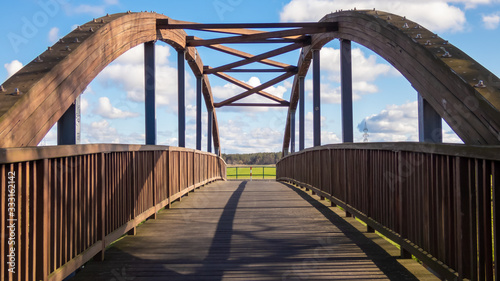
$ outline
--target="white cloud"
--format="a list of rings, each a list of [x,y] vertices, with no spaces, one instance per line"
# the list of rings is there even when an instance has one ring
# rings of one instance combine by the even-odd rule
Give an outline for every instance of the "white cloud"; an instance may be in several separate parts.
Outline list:
[[[7,71],[8,75],[7,79],[9,78],[17,72],[22,68],[23,68],[23,64],[19,61],[17,60],[13,60],[12,62],[4,64],[4,66]]]
[[[495,13],[493,14],[487,15],[483,15],[482,18],[483,23],[485,28],[487,29],[491,29],[491,30],[495,29],[499,26],[500,22],[500,13]]]
[[[99,102],[98,106],[94,111],[94,113],[99,115],[104,118],[115,119],[121,119],[135,117],[139,116],[141,114],[133,112],[125,111],[124,111],[115,107],[113,107],[108,97],[102,97],[100,99],[99,97]]]
[[[88,100],[83,97],[81,97],[80,100],[80,109],[81,115],[85,115],[87,112],[89,105]]]
[[[491,0],[457,0],[453,1],[437,0],[416,1],[394,0],[379,1],[373,0],[292,0],[285,6],[281,12],[280,17],[282,21],[317,21],[327,14],[336,10],[342,9],[346,10],[356,8],[359,10],[364,9],[371,9],[375,8],[379,10],[385,11],[404,16],[435,32],[452,31],[459,31],[463,30],[466,22],[465,12],[450,3],[461,3],[467,8],[472,8],[479,4],[483,4],[491,2]]]
[[[399,75],[399,73],[392,67],[388,64],[384,63],[377,63],[377,56],[375,55],[366,56],[360,48],[353,48],[351,52],[352,60],[353,81],[359,81],[372,82],[382,75]],[[320,54],[321,60],[321,69],[327,71],[329,75],[328,77],[331,81],[340,82],[340,51],[341,50],[329,47],[323,47]]]
[[[443,138],[443,142],[446,143],[462,143],[463,145],[463,141],[457,136],[455,132],[451,130],[449,131],[447,131],[443,130],[442,134]]]
[[[112,127],[110,123],[107,120],[103,119],[102,120],[93,122],[90,125],[86,124],[82,124],[82,143],[118,143],[143,144],[145,140],[144,134],[136,133],[132,133],[128,135],[120,134],[116,128]]]
[[[126,93],[127,99],[136,102],[144,102],[144,48],[142,44],[126,52],[101,72],[97,79],[105,88],[119,87]],[[158,106],[167,105],[172,106],[176,111],[177,107],[177,69],[169,65],[170,47],[156,44],[156,52],[155,56],[156,60],[156,102]],[[189,76],[186,74],[186,93],[188,97],[194,96],[194,91],[189,80]]]
[[[60,37],[59,32],[60,31],[58,27],[53,27],[49,32],[48,37],[48,41],[52,44],[53,44],[58,41]]]
[[[65,5],[66,13],[70,15],[75,14],[87,14],[98,17],[103,16],[106,14],[106,10],[109,6],[118,5],[119,5],[119,0],[104,0],[102,4],[100,5],[93,5],[83,4],[76,6],[70,5],[72,4],[67,4]]]
[[[39,146],[50,146],[57,145],[57,122],[49,131],[45,136],[40,142],[38,145]]]
[[[362,133],[366,122],[369,136],[368,138],[370,142],[382,142],[405,141],[419,141],[418,130],[418,102],[414,101],[401,105],[389,105],[379,113],[365,118],[365,119],[357,125],[358,131]],[[445,125],[442,132],[443,140],[444,143],[463,143],[459,137],[450,129]]]
[[[416,101],[400,105],[389,105],[383,110],[380,113],[367,117],[361,122],[357,126],[360,132],[362,132],[366,122],[369,133],[369,141],[374,142],[380,141],[384,142],[397,141],[418,141],[418,104]]]
[[[258,128],[250,130],[243,128],[248,128],[245,122],[241,122],[237,120],[219,120],[219,127],[221,139],[221,143],[225,152],[228,153],[242,153],[265,152],[276,152],[281,151],[283,136],[282,129],[264,128]]]

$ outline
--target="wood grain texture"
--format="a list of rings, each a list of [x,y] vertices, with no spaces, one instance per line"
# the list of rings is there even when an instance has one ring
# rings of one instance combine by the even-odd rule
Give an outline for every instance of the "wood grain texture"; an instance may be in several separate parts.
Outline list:
[[[496,202],[492,198],[497,173],[495,169],[500,162],[498,155],[498,146],[473,147],[462,145],[447,145],[413,144],[406,143],[394,144],[382,144],[353,144],[331,145],[304,150],[282,158],[277,164],[277,179],[302,186],[330,199],[336,204],[401,246],[401,256],[407,257],[415,256],[445,280],[456,280],[460,277],[472,280],[493,280],[493,276],[498,274],[494,267],[494,262],[499,256],[493,250],[498,241],[491,233],[497,233],[496,227],[493,223],[496,214],[491,211]]]
[[[309,195],[298,188],[274,182],[262,181],[243,182],[239,181],[213,183],[200,189],[180,202],[174,203],[171,209],[162,211],[155,220],[150,220],[137,229],[137,235],[125,237],[106,251],[106,259],[102,262],[90,262],[72,280],[109,280],[113,279],[132,280],[327,280],[348,279],[357,280],[366,279],[389,280],[439,280],[413,260],[397,260],[398,250],[374,233],[362,233],[363,226],[351,218],[344,220],[339,209],[328,207],[325,201],[318,201],[319,197]]]
[[[186,33],[182,30],[163,30],[157,33],[156,26],[156,19],[166,19],[166,16],[154,13],[123,13],[106,16],[87,23],[76,29],[62,39],[48,50],[40,55],[42,62],[32,61],[17,73],[3,83],[6,92],[0,94],[0,147],[15,147],[36,146],[39,142],[93,79],[109,64],[128,50],[145,42],[161,40],[169,44],[177,50],[185,50]],[[203,64],[195,48],[187,48],[186,57],[194,75],[203,75]],[[208,79],[204,79],[203,93],[208,108],[213,108],[213,100]],[[214,123],[214,143],[219,146],[218,124],[215,118]],[[17,87],[22,94],[17,96],[12,94]]]
[[[344,11],[326,15],[320,22],[330,21],[339,23],[339,31],[312,35],[312,45],[304,48],[298,62],[298,74],[294,80],[291,97],[291,105],[288,115],[283,146],[283,152],[288,150],[290,139],[289,122],[291,112],[296,109],[299,97],[298,76],[305,76],[309,68],[313,49],[319,49],[331,40],[337,38],[350,40],[361,44],[377,53],[398,69],[412,85],[432,106],[466,144],[476,145],[487,144],[500,144],[500,79],[462,51],[418,24],[400,16],[384,12],[383,11]],[[481,88],[473,87],[482,79],[487,87]],[[444,51],[448,51],[453,56],[450,58],[443,57]],[[418,33],[422,37],[417,39]],[[410,28],[404,28],[405,24]]]

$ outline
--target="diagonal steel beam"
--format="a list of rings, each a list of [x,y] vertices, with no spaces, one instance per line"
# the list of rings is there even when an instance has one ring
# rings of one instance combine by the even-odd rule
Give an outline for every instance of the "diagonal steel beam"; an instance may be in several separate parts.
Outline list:
[[[289,102],[288,102],[284,104],[270,103],[233,103],[225,105],[220,105],[217,103],[213,105],[217,108],[218,108],[226,106],[241,107],[287,107],[289,106]]]
[[[292,72],[288,72],[286,73],[281,75],[265,83],[251,89],[245,92],[233,97],[219,103],[217,104],[220,106],[224,106],[232,103],[236,101],[244,98],[265,89],[278,83],[296,74]]]
[[[219,72],[222,72],[226,70],[256,62],[272,57],[292,51],[300,48],[305,44],[299,43],[295,43],[290,45],[280,48],[248,58],[235,62],[218,67],[205,70],[205,74],[211,74]]]
[[[235,49],[226,46],[215,44],[217,45],[210,45],[206,47],[228,54],[243,58],[249,58],[254,57],[254,55]],[[260,63],[276,67],[285,68],[287,68],[291,66],[291,65],[271,60],[267,59],[259,60],[259,64]]]
[[[214,75],[229,82],[234,84],[247,90],[251,90],[255,88],[239,80],[224,73],[215,73]],[[261,90],[255,93],[258,94],[264,97],[282,104],[284,103],[288,103],[289,102],[285,100],[280,98]]]

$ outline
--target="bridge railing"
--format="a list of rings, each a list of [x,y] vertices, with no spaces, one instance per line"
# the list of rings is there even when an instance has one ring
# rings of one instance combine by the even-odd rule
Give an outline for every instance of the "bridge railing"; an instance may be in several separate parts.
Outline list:
[[[106,247],[125,233],[134,233],[137,225],[188,192],[211,181],[225,179],[225,162],[216,155],[189,149],[160,146],[118,145],[80,145],[34,148],[0,149],[0,222],[2,237],[0,245],[0,268],[2,280],[61,280],[92,258],[102,258]]]
[[[277,179],[290,182],[311,189],[345,209],[348,215],[353,215],[365,222],[370,230],[374,229],[400,245],[404,256],[412,254],[441,277],[446,279],[499,280],[499,256],[497,221],[500,217],[500,207],[497,202],[500,197],[500,147],[475,147],[460,145],[439,145],[408,143],[377,143],[372,144],[352,144],[330,145],[309,149],[284,157],[277,165]]]

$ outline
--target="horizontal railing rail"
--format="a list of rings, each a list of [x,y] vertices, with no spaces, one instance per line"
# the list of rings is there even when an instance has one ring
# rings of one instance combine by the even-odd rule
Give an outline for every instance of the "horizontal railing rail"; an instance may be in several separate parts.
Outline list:
[[[499,195],[500,169],[500,146],[473,146],[413,143],[359,143],[351,144],[328,145],[309,149],[286,156],[277,163],[277,179],[309,188],[345,209],[348,215],[353,215],[365,222],[370,230],[376,230],[401,246],[403,256],[413,255],[420,260],[440,277],[449,280],[499,280],[498,259],[498,233],[496,224],[500,214],[500,208],[496,203]]]
[[[2,280],[62,280],[92,258],[102,259],[107,246],[124,234],[135,233],[136,226],[188,192],[212,181],[225,179],[226,164],[223,159],[213,154],[182,148],[162,146],[122,145],[107,145],[100,144],[67,146],[0,149],[0,222],[2,237],[0,245],[0,271]]]

